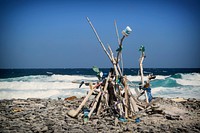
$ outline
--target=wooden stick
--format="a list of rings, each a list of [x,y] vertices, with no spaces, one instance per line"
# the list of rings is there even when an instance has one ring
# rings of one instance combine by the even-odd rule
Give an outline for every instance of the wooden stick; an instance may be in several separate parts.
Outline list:
[[[117,66],[119,73],[120,76],[123,76],[123,74],[119,65],[119,64],[118,62]]]
[[[133,105],[130,101],[129,105],[130,103],[130,111],[131,109],[129,117],[130,116],[134,115],[133,114],[134,111],[135,113],[133,106]],[[130,98],[130,97],[129,96],[129,98]]]
[[[119,73],[116,65],[116,61],[113,55],[112,49],[111,49],[109,45],[108,48],[111,54],[111,58],[112,60],[111,61],[113,65],[117,79],[119,77]]]
[[[119,61],[119,57],[121,53],[121,49],[119,52],[118,50],[116,63],[120,62]],[[119,47],[121,48],[122,47],[122,43],[125,37],[124,34],[120,41]]]
[[[110,55],[106,49],[100,38],[93,25],[87,16],[87,19],[94,32],[96,36],[104,51],[107,55],[110,60],[112,60]]]
[[[101,40],[93,25],[87,16],[87,19],[95,34],[103,49],[111,61],[114,67],[117,77],[118,77],[119,73],[117,70],[117,65],[119,56],[118,58],[117,56],[117,60],[116,61],[113,55],[113,53],[110,47],[108,47],[110,51],[111,55],[109,54]],[[120,42],[120,47],[122,44],[123,39],[124,41],[125,36],[123,36]],[[119,55],[120,50],[118,53],[118,57]]]
[[[91,110],[88,115],[88,118],[90,118],[93,112],[96,107],[100,97],[102,93],[101,91],[100,91],[95,100],[95,102]]]
[[[131,103],[133,107],[135,112],[138,112],[139,110],[135,100],[133,99],[132,94],[129,87],[127,88],[128,92],[129,97],[130,96],[129,100],[130,98],[130,103]]]
[[[118,41],[119,46],[120,44],[120,42],[118,30],[116,20],[114,22],[116,33]]]
[[[118,42],[119,46],[120,44],[120,40],[118,30],[116,21],[114,21],[115,28]],[[123,62],[122,53],[120,59],[121,57],[121,67],[122,67],[119,71],[121,76],[122,74],[123,76]],[[119,65],[119,64],[118,63],[118,65]],[[120,68],[120,67],[119,66],[119,68]]]
[[[111,72],[109,72],[109,74],[106,80],[105,87],[104,85],[104,90],[103,90],[105,93],[104,97],[105,97],[106,106],[108,106],[108,96],[107,92],[108,82],[109,81],[111,76]],[[97,115],[99,115],[102,108],[102,101],[101,102],[100,100],[99,110],[98,108]],[[102,100],[103,97],[100,99]]]
[[[142,52],[142,55],[140,59],[140,71],[141,77],[142,87],[144,87],[144,80],[143,69],[143,65],[142,65],[144,58],[144,52]],[[145,98],[147,103],[149,103],[148,96],[146,90],[144,91],[145,93]]]
[[[142,65],[144,58],[143,54],[144,55],[142,51],[142,56],[141,55],[139,66],[140,64],[140,72],[141,76],[142,88],[144,85],[144,81],[143,68],[143,63]]]
[[[124,87],[125,91],[125,105],[128,106],[128,88],[126,87],[128,87],[127,84],[127,80],[126,79],[127,77],[125,75],[124,81],[125,89]],[[128,108],[125,108],[125,117],[128,118]]]
[[[123,117],[123,111],[124,113],[122,103],[118,103],[117,106],[120,112],[119,111],[121,117],[122,115]]]
[[[99,86],[99,85],[102,83],[98,84],[95,86],[93,88],[91,83],[90,86],[91,88],[88,94],[84,99],[81,104],[82,105],[79,105],[78,109],[74,110],[70,110],[68,113],[68,115],[72,117],[76,117],[79,113],[80,111],[87,101],[92,94],[95,88]]]

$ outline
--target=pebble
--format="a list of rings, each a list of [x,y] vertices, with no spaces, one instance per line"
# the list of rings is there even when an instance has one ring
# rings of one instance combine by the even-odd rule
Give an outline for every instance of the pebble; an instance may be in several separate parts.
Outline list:
[[[126,122],[120,122],[117,117],[112,116],[106,112],[103,112],[103,115],[98,117],[94,115],[84,124],[83,118],[84,114],[80,113],[77,118],[72,118],[67,115],[67,112],[72,109],[76,109],[79,105],[83,99],[77,98],[70,100],[65,100],[60,98],[56,100],[52,99],[29,98],[27,99],[18,99],[4,100],[0,100],[0,132],[5,133],[26,133],[49,132],[56,132],[60,133],[69,132],[76,132],[80,133],[85,132],[124,132],[167,132],[165,131],[174,132],[200,132],[200,128],[199,124],[200,120],[199,113],[200,115],[200,101],[193,99],[189,99],[183,102],[177,103],[168,99],[162,99],[159,104],[168,107],[168,105],[176,107],[182,109],[187,110],[187,113],[180,115],[174,115],[174,111],[172,113],[160,110],[157,107],[151,110],[143,113],[140,117],[141,121],[137,123],[133,120]]]

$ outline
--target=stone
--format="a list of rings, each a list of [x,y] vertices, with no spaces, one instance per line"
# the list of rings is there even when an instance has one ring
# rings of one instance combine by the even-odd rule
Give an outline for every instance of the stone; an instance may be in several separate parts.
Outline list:
[[[41,132],[44,132],[48,131],[48,127],[46,126],[44,126],[41,130]]]
[[[169,120],[180,120],[181,119],[179,115],[171,115],[167,114],[166,116],[165,114],[165,118]]]
[[[160,109],[155,107],[151,110],[153,113],[142,115],[140,115],[141,122],[136,124],[134,118],[128,120],[128,122],[118,122],[118,117],[115,118],[110,110],[102,110],[102,113],[97,117],[96,115],[92,116],[88,122],[84,124],[81,113],[79,114],[79,118],[72,118],[66,115],[69,109],[73,109],[78,107],[82,100],[78,98],[72,101],[57,100],[47,99],[31,99],[25,100],[21,99],[5,100],[0,100],[0,132],[20,132],[24,133],[39,132],[48,132],[46,133],[55,132],[105,132],[148,132],[187,132],[200,132],[199,125],[200,120],[199,118],[200,114],[199,110],[200,102],[193,100],[177,103],[169,100],[161,100],[160,106],[166,112],[163,114],[156,110]],[[12,110],[16,108],[20,108],[25,110],[13,113]],[[175,112],[171,107],[176,107],[179,112]],[[13,101],[17,101],[16,103],[18,103],[13,105]],[[182,110],[186,110],[185,114],[181,109]],[[25,105],[18,104],[20,102]],[[187,110],[186,106],[190,107]]]

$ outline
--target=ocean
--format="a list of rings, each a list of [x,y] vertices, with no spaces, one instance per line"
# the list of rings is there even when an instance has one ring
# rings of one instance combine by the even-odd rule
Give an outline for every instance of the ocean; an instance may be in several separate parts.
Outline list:
[[[88,82],[94,82],[98,80],[95,72],[91,69],[81,68],[83,69],[77,69],[0,69],[0,99],[7,99],[18,98],[22,99],[31,98],[50,98],[54,99],[61,98],[65,98],[71,96],[76,96],[78,97],[85,96],[90,87],[83,85],[80,89],[78,83],[71,83],[74,81],[79,82],[83,81]],[[200,99],[200,69],[198,68],[144,68],[144,73],[145,77],[151,73],[156,75],[156,79],[152,80],[151,83],[152,95],[155,97],[163,97],[172,98],[176,97],[191,98],[195,98]],[[135,94],[134,88],[137,87],[140,81],[140,76],[138,76],[138,68],[129,68],[131,69],[126,68],[124,71],[124,75],[127,75],[129,82],[131,91]],[[101,71],[108,73],[109,69],[102,68]]]

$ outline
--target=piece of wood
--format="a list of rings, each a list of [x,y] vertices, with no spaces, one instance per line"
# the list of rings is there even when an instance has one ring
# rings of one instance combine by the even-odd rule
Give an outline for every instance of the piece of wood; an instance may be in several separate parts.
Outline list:
[[[113,54],[112,50],[110,46],[108,46],[108,50],[110,51],[111,58],[111,62],[113,65],[115,73],[117,78],[119,77],[119,73],[117,67],[116,61]]]
[[[118,43],[120,46],[120,42],[118,30],[116,21],[114,21],[115,28],[117,37]]]
[[[114,86],[110,80],[108,83],[108,94],[109,98],[108,101],[108,105],[111,106],[113,105],[114,101],[117,101],[117,98],[116,98]]]
[[[88,118],[90,118],[93,112],[96,107],[100,97],[102,93],[101,91],[100,91],[96,98],[93,106],[88,115]]]
[[[101,83],[98,84],[93,87],[91,83],[89,86],[90,86],[90,90],[88,94],[84,99],[81,104],[82,105],[79,105],[78,109],[74,110],[70,110],[68,113],[68,115],[72,117],[76,117],[78,115],[82,108],[85,104],[89,98],[92,94],[95,88],[99,86]]]
[[[99,107],[97,113],[97,115],[99,115],[102,108],[102,99],[104,96],[105,100],[106,106],[108,106],[108,92],[107,94],[108,81],[110,80],[111,76],[111,72],[109,72],[109,74],[106,80],[105,87],[104,85],[103,93],[106,93],[104,94],[103,95],[101,98]]]
[[[119,59],[121,52],[121,50],[119,50],[117,54],[117,58],[116,63],[120,62],[119,61]],[[119,47],[122,48],[122,43],[125,37],[124,34],[120,41]]]
[[[129,101],[130,111],[129,117],[132,117],[133,113],[134,111],[135,113],[132,103],[131,105],[131,101],[130,103]]]
[[[123,74],[119,65],[119,64],[118,62],[117,66],[119,73],[120,76],[123,76]]]
[[[95,34],[98,40],[101,45],[101,46],[106,54],[110,60],[112,60],[110,55],[106,49],[100,38],[93,25],[87,16],[87,19]]]
[[[120,75],[123,75],[123,66],[124,68],[123,64],[123,60],[122,53],[120,59],[121,57],[121,66],[122,68],[120,70],[119,63],[117,63],[118,65],[118,67]],[[115,28],[118,42],[119,46],[120,44],[120,40],[118,30],[116,21],[114,21]]]
[[[125,104],[127,107],[125,109],[125,117],[128,118],[128,107],[127,109],[128,105],[128,91],[127,80],[126,79],[127,77],[126,76],[123,78],[124,80],[125,89],[124,87],[125,91]]]
[[[142,64],[145,56],[143,51],[141,56],[139,66],[140,64],[140,71],[141,77],[142,87],[144,87],[144,81],[143,68],[143,64]],[[145,93],[145,98],[147,103],[149,103],[148,96],[146,90],[144,91]]]
[[[118,103],[117,106],[119,110],[120,116],[123,116],[123,112],[124,112],[123,108],[122,103]]]
[[[132,96],[132,94],[129,87],[127,89],[129,97],[130,97],[129,100],[130,98],[130,103],[131,103],[135,112],[138,112],[139,110],[137,105],[135,101]]]

